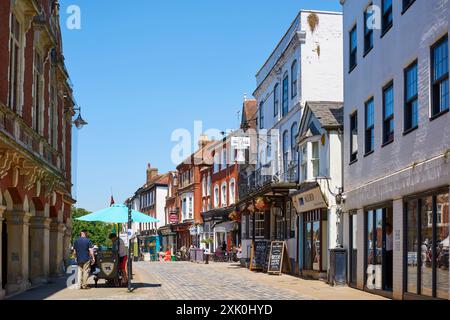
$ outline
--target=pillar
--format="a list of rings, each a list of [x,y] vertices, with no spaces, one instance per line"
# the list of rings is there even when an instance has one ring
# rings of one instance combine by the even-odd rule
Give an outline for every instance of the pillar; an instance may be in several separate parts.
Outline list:
[[[4,258],[3,257],[2,246],[2,235],[3,219],[4,221],[3,215],[5,208],[4,206],[0,206],[0,259]],[[2,276],[2,271],[3,273],[2,266],[2,260],[0,260],[0,300],[4,298],[5,294],[4,289],[3,291]]]
[[[63,259],[65,267],[67,268],[69,264],[70,260],[71,251],[70,248],[71,248],[72,230],[70,227],[66,225],[66,230],[64,231],[63,246]]]
[[[403,272],[403,258],[404,254],[403,241],[403,231],[404,225],[403,221],[404,213],[404,206],[403,199],[398,199],[393,201],[393,269],[393,298],[398,300],[403,299],[403,281],[404,277]]]
[[[6,292],[8,295],[27,290],[31,285],[29,281],[29,222],[31,214],[27,212],[19,211],[7,211],[5,215],[7,223],[8,233],[8,264],[7,266],[8,270]]]
[[[46,283],[49,275],[49,262],[50,240],[50,226],[51,218],[36,216],[30,218],[30,280],[32,284],[39,284]]]
[[[364,209],[358,209],[357,212],[357,249],[358,247],[357,254],[357,289],[364,290],[365,272],[366,274],[365,265],[365,257],[364,253],[365,243],[365,214]]]
[[[50,225],[50,274],[53,276],[60,276],[63,272],[63,240],[65,228],[64,224],[53,219]]]

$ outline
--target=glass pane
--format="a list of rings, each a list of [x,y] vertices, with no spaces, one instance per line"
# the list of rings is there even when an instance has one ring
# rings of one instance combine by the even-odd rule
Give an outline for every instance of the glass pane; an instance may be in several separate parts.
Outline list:
[[[385,119],[392,115],[393,114],[394,102],[393,90],[393,86],[389,86],[384,92],[384,104],[385,110],[384,117]]]
[[[436,218],[437,221],[436,226],[436,265],[437,269],[436,274],[436,280],[437,298],[449,299],[449,193],[437,195],[436,203],[437,207]]]
[[[366,269],[367,277],[366,286],[370,289],[375,289],[376,280],[376,263],[374,253],[374,246],[373,239],[374,235],[373,230],[374,232],[374,223],[373,225],[374,217],[374,211],[367,211],[367,237],[366,241],[367,247],[367,271]]]
[[[356,214],[352,215],[351,214],[352,224],[352,231],[351,229],[352,235],[352,249],[350,255],[351,253],[351,279],[350,279],[352,283],[356,283],[357,279],[357,215]]]
[[[306,232],[305,233],[305,253],[304,255],[305,259],[304,263],[304,267],[307,271],[312,269],[312,260],[311,256],[312,252],[312,243],[311,234],[312,224],[310,223],[306,223],[305,228]]]
[[[421,218],[421,260],[422,264],[421,271],[421,295],[432,296],[432,232],[433,214],[432,197],[427,197],[422,199]]]
[[[320,221],[317,221],[313,223],[313,253],[312,251],[313,257],[313,270],[318,271],[320,271],[321,250],[320,226]]]
[[[406,96],[407,100],[417,95],[417,88],[418,84],[417,79],[417,64],[415,64],[408,69],[406,73],[407,78],[406,81]]]
[[[418,203],[417,199],[412,201],[408,202],[407,207],[407,292],[416,294],[418,293],[417,286],[417,279],[418,257],[418,232],[417,228],[418,212]]]
[[[441,43],[436,47],[434,49],[434,80],[437,80],[443,76],[444,74],[448,73],[448,39],[447,39]]]

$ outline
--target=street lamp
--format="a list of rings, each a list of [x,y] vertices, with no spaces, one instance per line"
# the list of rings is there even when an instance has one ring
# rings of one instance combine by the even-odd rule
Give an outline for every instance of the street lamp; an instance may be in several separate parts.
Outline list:
[[[82,118],[81,113],[81,107],[77,107],[79,108],[74,108],[74,111],[78,111],[79,113],[77,118],[73,122],[77,129],[80,130],[86,125],[89,123],[87,122]]]

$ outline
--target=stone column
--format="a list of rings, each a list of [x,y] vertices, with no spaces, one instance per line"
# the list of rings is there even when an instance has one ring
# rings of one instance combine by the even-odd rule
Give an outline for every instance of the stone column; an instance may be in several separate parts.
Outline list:
[[[66,224],[66,229],[64,233],[63,248],[63,259],[65,267],[67,268],[69,264],[70,253],[72,233],[72,229],[68,226]]]
[[[3,214],[6,208],[4,206],[0,206],[0,259],[2,259],[3,258],[2,245],[2,234],[3,220]],[[4,298],[5,293],[3,289],[2,278],[2,261],[0,260],[0,300]]]
[[[62,268],[63,266],[63,240],[65,228],[64,224],[55,220],[50,223],[50,274],[53,276],[60,276],[63,272]]]
[[[46,283],[49,275],[49,262],[50,240],[50,225],[51,219],[44,217],[31,217],[30,222],[30,279],[32,284],[39,284]]]
[[[5,215],[7,223],[8,241],[8,266],[7,264],[8,271],[6,291],[7,295],[14,293],[21,292],[27,290],[31,285],[29,281],[29,222],[31,214],[27,212],[19,211],[7,211]]]

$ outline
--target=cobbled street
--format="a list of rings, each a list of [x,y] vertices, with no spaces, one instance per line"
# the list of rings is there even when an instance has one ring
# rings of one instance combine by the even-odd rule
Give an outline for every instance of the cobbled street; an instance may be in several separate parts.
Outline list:
[[[353,300],[380,300],[384,298],[347,287],[332,287],[321,281],[307,280],[287,275],[276,276],[250,271],[236,264],[222,263],[199,264],[188,262],[170,262],[166,263],[154,262],[140,262],[133,264],[133,272],[134,276],[133,285],[135,289],[132,293],[128,293],[126,288],[107,288],[101,279],[98,288],[94,288],[92,276],[90,279],[91,289],[87,290],[77,290],[66,288],[66,277],[55,279],[47,285],[34,288],[24,293],[10,298],[16,300],[32,300],[36,299],[61,300],[94,300],[98,299],[115,300],[252,300],[309,300],[324,299]]]

